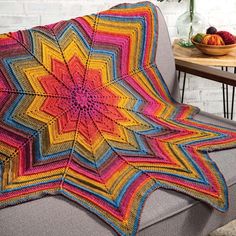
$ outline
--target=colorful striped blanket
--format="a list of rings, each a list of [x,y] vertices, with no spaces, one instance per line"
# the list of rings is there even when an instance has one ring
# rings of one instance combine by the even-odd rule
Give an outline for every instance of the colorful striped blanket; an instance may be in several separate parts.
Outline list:
[[[142,208],[148,195],[158,188],[166,188],[176,190],[203,201],[222,211],[226,211],[228,206],[227,189],[224,179],[214,162],[209,157],[208,152],[221,149],[236,147],[236,131],[196,121],[193,117],[199,110],[191,106],[177,103],[171,96],[155,62],[158,39],[158,18],[155,6],[148,2],[133,4],[123,4],[106,11],[50,25],[0,35],[0,204],[1,208],[50,195],[60,194],[76,202],[102,219],[120,235],[136,235]]]

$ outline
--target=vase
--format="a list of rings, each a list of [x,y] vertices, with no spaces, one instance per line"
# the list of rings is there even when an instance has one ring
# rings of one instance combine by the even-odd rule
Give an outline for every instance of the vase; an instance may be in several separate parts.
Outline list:
[[[204,17],[195,11],[196,7],[196,5],[195,7],[196,1],[192,0],[189,0],[189,5],[187,11],[178,17],[176,24],[178,37],[179,39],[179,43],[181,46],[188,47],[192,47],[193,45],[191,41],[191,37],[196,34],[199,33],[203,33],[205,30],[206,25],[205,22]]]

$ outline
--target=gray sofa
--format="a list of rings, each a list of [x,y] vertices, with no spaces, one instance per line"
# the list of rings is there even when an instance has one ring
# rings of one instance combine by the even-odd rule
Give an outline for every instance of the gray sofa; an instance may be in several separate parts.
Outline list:
[[[195,236],[206,235],[213,230],[225,224],[236,217],[236,148],[230,150],[220,151],[211,153],[211,157],[217,164],[225,178],[229,189],[229,210],[225,213],[221,213],[207,205],[185,195],[174,191],[159,189],[152,193],[147,200],[142,213],[141,218],[138,235],[143,236]],[[95,216],[77,205],[60,196],[51,196],[0,210],[0,236],[56,236],[105,236],[114,235],[114,232],[104,223]],[[178,83],[176,77],[176,69],[166,25],[162,14],[158,8],[158,13],[159,21],[158,51],[156,60],[160,71],[172,94],[178,101],[179,93]],[[218,124],[230,127],[236,128],[236,123],[209,114],[202,111],[196,118],[200,120],[214,124]]]

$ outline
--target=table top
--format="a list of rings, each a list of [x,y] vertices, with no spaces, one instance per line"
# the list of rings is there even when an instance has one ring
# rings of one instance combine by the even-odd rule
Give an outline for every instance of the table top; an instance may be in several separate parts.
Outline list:
[[[177,59],[194,63],[203,65],[212,66],[219,66],[236,67],[236,50],[233,51],[229,54],[222,56],[209,56],[204,54],[194,47],[192,48],[188,48],[182,47],[178,44],[178,40],[175,40],[172,46],[175,59]]]

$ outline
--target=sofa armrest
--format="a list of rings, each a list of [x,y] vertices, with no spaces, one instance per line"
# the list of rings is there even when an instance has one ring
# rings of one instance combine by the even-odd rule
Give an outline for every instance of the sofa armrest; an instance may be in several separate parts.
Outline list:
[[[177,59],[175,59],[176,68],[177,70],[201,77],[215,81],[230,85],[235,86],[236,86],[236,75],[232,73],[224,71],[207,66],[197,64],[184,61]]]

